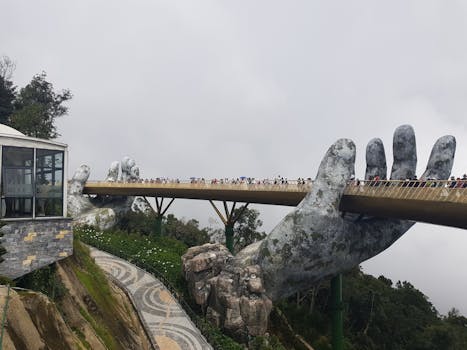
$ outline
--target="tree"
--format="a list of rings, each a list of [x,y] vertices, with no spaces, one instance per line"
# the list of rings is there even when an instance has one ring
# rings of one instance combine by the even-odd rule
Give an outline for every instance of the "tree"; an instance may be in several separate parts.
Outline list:
[[[15,88],[12,82],[6,79],[0,75],[0,123],[8,125],[9,123],[9,119],[14,110],[13,102],[15,98]]]
[[[136,233],[148,236],[152,234],[154,230],[155,224],[155,216],[140,212],[130,211],[121,215],[118,222],[118,228],[129,233]]]
[[[13,73],[16,68],[16,64],[7,56],[2,56],[0,59],[0,77],[1,77],[6,80],[11,80]]]
[[[234,226],[234,251],[238,252],[242,249],[248,245],[258,241],[266,237],[266,233],[264,231],[259,233],[258,229],[262,226],[263,222],[258,218],[260,214],[258,210],[254,209],[250,209],[246,208],[242,214],[236,222]],[[239,208],[234,211],[233,217],[237,217],[244,208]]]
[[[9,116],[13,113],[14,109],[13,102],[15,98],[15,88],[11,80],[13,72],[15,69],[15,64],[8,56],[4,56],[0,58],[0,123],[5,124],[9,124]]]
[[[172,214],[168,214],[165,220],[163,227],[163,235],[169,237],[176,239],[183,242],[189,247],[204,244],[209,242],[208,230],[204,228],[202,229],[199,228],[199,223],[196,219],[191,219],[187,221],[178,219]]]
[[[11,117],[9,125],[29,136],[47,139],[52,139],[59,136],[56,129],[55,122],[56,118],[66,115],[68,111],[68,107],[64,106],[63,103],[71,99],[73,94],[68,90],[63,90],[59,92],[55,92],[52,84],[46,80],[46,72],[34,76],[30,83],[21,89],[15,101],[15,111]]]

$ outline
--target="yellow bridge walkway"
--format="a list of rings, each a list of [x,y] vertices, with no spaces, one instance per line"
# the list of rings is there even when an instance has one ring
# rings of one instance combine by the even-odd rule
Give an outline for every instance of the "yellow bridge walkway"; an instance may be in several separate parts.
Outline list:
[[[344,212],[359,213],[377,217],[384,217],[406,219],[429,223],[462,228],[467,228],[467,184],[462,181],[383,181],[365,181],[353,182],[348,185],[341,200],[340,209]],[[85,183],[84,193],[98,195],[139,196],[162,198],[177,198],[239,202],[277,205],[296,206],[311,189],[312,183],[299,184],[295,181],[284,184],[252,184],[242,183],[238,184],[175,182],[90,182]]]

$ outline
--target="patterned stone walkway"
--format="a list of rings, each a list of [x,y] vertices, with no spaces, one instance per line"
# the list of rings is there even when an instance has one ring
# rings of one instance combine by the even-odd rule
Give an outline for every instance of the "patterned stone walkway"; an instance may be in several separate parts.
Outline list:
[[[125,289],[130,296],[147,330],[152,342],[162,350],[212,350],[212,348],[205,339],[178,303],[160,281],[148,273],[134,265],[122,259],[94,248],[90,247],[91,255],[99,266],[107,273],[111,275]]]

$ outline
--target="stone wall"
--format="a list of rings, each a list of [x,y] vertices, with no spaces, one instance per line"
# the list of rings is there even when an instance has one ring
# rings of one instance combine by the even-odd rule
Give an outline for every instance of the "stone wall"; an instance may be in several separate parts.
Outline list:
[[[1,227],[0,229],[4,234],[0,241],[7,252],[2,256],[5,261],[0,264],[0,275],[14,279],[40,268],[67,257],[73,254],[73,233],[70,219],[62,218],[64,219],[48,219],[7,221],[5,226]]]

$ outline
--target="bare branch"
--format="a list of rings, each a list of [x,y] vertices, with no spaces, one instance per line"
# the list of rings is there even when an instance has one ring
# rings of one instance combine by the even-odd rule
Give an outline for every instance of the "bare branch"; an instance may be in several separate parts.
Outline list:
[[[0,77],[1,77],[5,80],[11,80],[11,79],[16,68],[16,63],[7,56],[3,55],[0,59]]]

